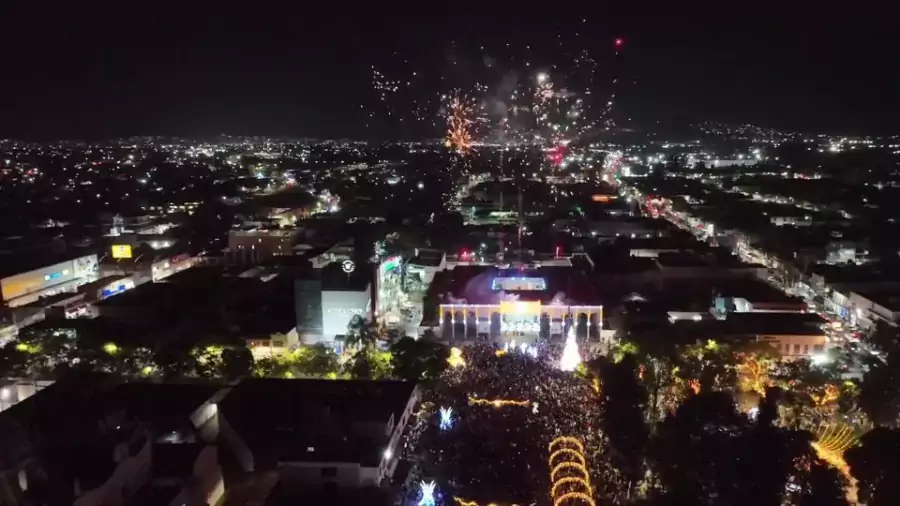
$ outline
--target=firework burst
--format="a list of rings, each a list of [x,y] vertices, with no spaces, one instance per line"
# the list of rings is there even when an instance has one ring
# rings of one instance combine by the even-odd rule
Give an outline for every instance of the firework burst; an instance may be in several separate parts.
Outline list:
[[[452,99],[449,104],[447,116],[447,121],[448,127],[445,139],[445,146],[456,151],[458,154],[466,154],[471,150],[473,141],[474,128],[476,121],[476,107],[474,101],[465,95],[456,94]]]

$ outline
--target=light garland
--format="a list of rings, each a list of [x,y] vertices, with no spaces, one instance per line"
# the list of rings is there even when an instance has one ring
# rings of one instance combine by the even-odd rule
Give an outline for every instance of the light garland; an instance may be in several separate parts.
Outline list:
[[[843,456],[845,451],[856,444],[856,438],[852,430],[849,426],[845,426],[838,428],[837,424],[827,425],[818,436],[816,441],[811,443],[811,447],[816,451],[817,456],[839,471],[847,478],[852,479],[849,467]]]
[[[588,482],[581,478],[577,477],[565,477],[558,480],[554,483],[551,489],[551,497],[556,497],[557,488],[568,483],[577,483],[583,485],[585,490],[587,494],[592,494],[592,489]]]
[[[554,506],[560,506],[564,503],[575,505],[579,504],[584,505],[597,506],[592,498],[593,492],[584,454],[584,445],[577,439],[570,436],[561,436],[552,440],[548,446],[550,453],[548,460],[548,465],[551,469],[550,478],[552,485],[550,492],[550,497],[553,501]],[[575,469],[580,475],[569,475],[560,477],[556,475],[568,469]]]
[[[567,443],[572,444],[576,446],[579,453],[584,453],[584,448],[581,442],[577,439],[573,437],[567,436],[562,436],[554,439],[548,446],[548,450],[553,451],[554,446],[559,445]]]
[[[595,501],[589,496],[581,492],[569,492],[554,501],[554,506],[560,506],[564,501],[571,500],[578,500],[585,504],[592,506],[596,506]]]
[[[554,458],[560,455],[565,453],[570,454],[580,461],[581,465],[586,465],[585,459],[582,453],[570,448],[563,448],[552,453],[549,458],[549,463],[552,467],[554,464]]]
[[[481,405],[492,406],[497,408],[507,406],[527,407],[533,404],[529,401],[525,400],[521,401],[517,400],[501,399],[482,399],[471,396],[469,396],[468,401],[470,405]]]
[[[466,364],[465,360],[462,354],[462,350],[456,347],[454,347],[449,350],[451,351],[447,360],[449,365],[454,368],[464,367]]]
[[[563,470],[567,468],[572,468],[580,471],[583,476],[585,480],[589,480],[589,475],[587,471],[586,467],[576,462],[562,462],[553,468],[551,472],[551,482],[554,483],[557,481],[556,474]]]
[[[461,506],[479,506],[479,503],[473,501],[469,501],[458,497],[454,497],[454,501]],[[498,503],[491,502],[486,506],[498,506]],[[518,504],[512,504],[509,506],[518,506]]]
[[[828,425],[817,438],[817,443],[826,451],[838,453],[842,453],[855,444],[855,437],[851,428],[845,425],[839,429],[834,425]]]

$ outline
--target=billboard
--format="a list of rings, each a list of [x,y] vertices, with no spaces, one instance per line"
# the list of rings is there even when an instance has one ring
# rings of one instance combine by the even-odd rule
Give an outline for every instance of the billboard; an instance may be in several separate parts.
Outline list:
[[[122,245],[113,244],[111,254],[113,259],[128,259],[132,258],[132,247],[126,244]]]

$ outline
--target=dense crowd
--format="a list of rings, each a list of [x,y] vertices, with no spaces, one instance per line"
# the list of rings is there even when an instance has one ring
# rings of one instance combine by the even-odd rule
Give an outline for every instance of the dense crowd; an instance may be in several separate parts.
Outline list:
[[[569,372],[559,371],[554,350],[540,349],[537,359],[520,352],[499,353],[491,346],[479,346],[464,349],[465,366],[448,370],[432,393],[432,415],[418,438],[416,450],[421,463],[419,472],[422,479],[435,479],[448,505],[455,496],[482,504],[542,504],[549,500],[548,444],[553,438],[564,435],[578,438],[585,443],[585,452],[590,458],[598,449],[598,414],[596,394],[585,380]],[[454,424],[448,429],[440,428],[440,407],[451,407],[454,412]],[[527,401],[525,405],[471,404],[469,399]],[[416,490],[410,490],[410,500],[415,504]]]

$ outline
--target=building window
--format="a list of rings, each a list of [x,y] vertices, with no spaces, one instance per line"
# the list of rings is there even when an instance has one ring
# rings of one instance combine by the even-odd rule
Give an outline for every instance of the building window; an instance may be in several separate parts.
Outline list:
[[[800,354],[800,346],[799,344],[795,344],[794,347],[794,354]]]
[[[804,345],[804,354],[809,354],[809,345]]]
[[[321,469],[321,476],[324,477],[336,477],[337,473],[337,467],[326,467]]]
[[[824,350],[824,345],[814,345],[813,349],[814,349],[815,352],[823,352]]]

